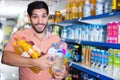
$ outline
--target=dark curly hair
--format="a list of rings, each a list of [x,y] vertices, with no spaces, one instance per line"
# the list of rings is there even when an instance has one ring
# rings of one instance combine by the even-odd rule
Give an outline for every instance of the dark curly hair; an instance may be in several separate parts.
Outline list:
[[[35,9],[39,9],[43,8],[46,9],[48,15],[49,13],[48,5],[43,1],[35,1],[33,2],[28,5],[27,12],[30,17],[32,15],[32,11]]]

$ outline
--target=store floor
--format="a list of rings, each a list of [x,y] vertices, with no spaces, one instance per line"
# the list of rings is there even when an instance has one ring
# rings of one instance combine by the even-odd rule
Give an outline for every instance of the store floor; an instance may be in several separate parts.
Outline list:
[[[9,66],[1,63],[1,59],[2,53],[0,51],[0,80],[18,80],[18,68],[16,67]]]

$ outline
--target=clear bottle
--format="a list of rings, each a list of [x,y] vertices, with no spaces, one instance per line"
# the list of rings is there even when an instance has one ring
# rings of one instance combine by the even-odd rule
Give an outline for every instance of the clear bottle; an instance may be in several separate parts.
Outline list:
[[[92,31],[93,39],[93,41],[98,41],[98,37],[99,33],[98,30],[98,26],[96,25],[94,25],[94,27]]]
[[[88,17],[91,16],[91,9],[90,5],[89,0],[86,0],[84,6],[84,17]]]
[[[93,28],[93,25],[89,25],[89,32],[88,30],[89,38],[88,37],[89,41],[93,41],[93,35],[92,34],[93,30],[92,32]]]
[[[77,40],[81,40],[81,29],[80,25],[76,25],[75,27],[74,34],[74,39]]]
[[[56,71],[60,72],[64,69],[63,68],[65,57],[66,50],[63,48],[64,46],[63,47],[64,43],[65,42],[61,41],[58,43],[54,43],[50,49],[49,47],[48,53],[53,53],[52,54],[54,59],[53,58],[54,66],[53,64],[52,69],[53,73],[55,71],[56,73]],[[53,52],[51,52],[51,51],[52,51]]]
[[[82,25],[82,40],[88,41],[88,35],[89,37],[88,30],[88,26],[86,25]]]
[[[99,38],[98,36],[99,40],[98,38],[99,42],[105,42],[105,38],[104,35],[105,37],[103,26],[101,25],[99,25]]]
[[[67,31],[66,26],[63,26],[63,28],[61,32],[61,38],[66,39],[67,37]]]
[[[111,8],[112,2],[111,1],[113,0],[104,0],[104,13],[109,13],[113,10]]]
[[[52,68],[53,72],[55,71],[60,72],[62,72],[64,63],[64,55],[62,51],[62,49],[58,49],[60,50],[57,50],[57,52],[55,56],[54,64]]]
[[[103,0],[97,0],[96,3],[96,15],[99,15],[104,13],[104,5]]]
[[[67,29],[67,39],[71,39],[74,40],[74,27],[73,26],[69,26]]]

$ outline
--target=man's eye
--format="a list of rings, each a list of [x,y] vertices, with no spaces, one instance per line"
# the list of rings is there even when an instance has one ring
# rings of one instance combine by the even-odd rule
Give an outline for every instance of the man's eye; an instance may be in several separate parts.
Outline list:
[[[33,18],[37,18],[37,16],[32,16]]]
[[[41,17],[46,18],[47,18],[47,15],[44,15]]]

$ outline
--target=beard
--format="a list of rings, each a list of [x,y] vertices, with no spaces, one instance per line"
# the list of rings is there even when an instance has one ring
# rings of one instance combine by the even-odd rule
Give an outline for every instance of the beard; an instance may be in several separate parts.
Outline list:
[[[46,25],[42,23],[40,23],[33,25],[32,23],[32,27],[36,32],[37,33],[43,33],[45,30],[47,26],[47,23]],[[46,26],[40,31],[41,30],[36,30],[38,29],[34,27],[38,25]]]

